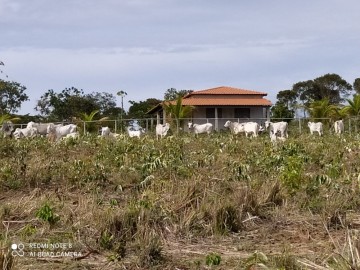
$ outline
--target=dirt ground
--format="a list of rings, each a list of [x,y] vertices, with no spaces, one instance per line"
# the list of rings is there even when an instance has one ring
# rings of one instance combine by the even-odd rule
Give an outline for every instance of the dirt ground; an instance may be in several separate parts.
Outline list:
[[[320,265],[332,254],[341,253],[347,248],[347,241],[349,232],[356,233],[360,227],[360,213],[349,212],[344,216],[339,218],[339,224],[330,224],[330,217],[321,217],[308,212],[292,214],[290,210],[286,211],[282,209],[272,215],[276,218],[265,220],[250,215],[243,222],[245,227],[241,232],[228,235],[209,238],[177,239],[170,233],[162,239],[162,253],[165,260],[160,266],[154,266],[153,269],[241,269],[242,262],[257,251],[265,254],[270,257],[284,254],[293,255],[297,258],[316,263]],[[122,260],[109,260],[112,253],[84,246],[82,250],[82,257],[77,259],[49,258],[15,257],[14,269],[144,269],[136,263],[137,250],[130,250]],[[16,215],[3,218],[1,234],[10,240],[15,238],[25,224],[36,224],[40,221],[28,213],[33,210],[32,206],[24,207],[28,205],[30,201],[36,199],[35,193],[23,193],[9,192],[0,196],[0,205],[19,205],[12,209]],[[221,255],[221,265],[209,267],[205,263],[205,257],[212,252]],[[304,269],[316,269],[309,267],[304,267]],[[63,203],[70,204],[73,202],[69,201]]]

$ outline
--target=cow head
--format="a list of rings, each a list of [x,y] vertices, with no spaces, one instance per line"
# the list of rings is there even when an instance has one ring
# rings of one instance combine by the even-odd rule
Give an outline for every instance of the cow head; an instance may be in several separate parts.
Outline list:
[[[229,126],[230,128],[231,122],[232,121],[226,121],[226,124],[225,122],[224,127],[228,128]]]

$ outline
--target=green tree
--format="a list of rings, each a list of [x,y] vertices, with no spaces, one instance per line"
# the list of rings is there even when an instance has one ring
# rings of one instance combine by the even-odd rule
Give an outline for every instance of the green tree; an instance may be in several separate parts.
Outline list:
[[[109,117],[104,117],[100,119],[95,119],[95,116],[101,111],[97,110],[95,110],[90,113],[91,114],[83,113],[80,114],[82,122],[83,121],[87,123],[85,123],[86,127],[86,130],[89,132],[96,132],[98,127],[100,123],[109,119]],[[97,120],[97,122],[91,122],[94,121]]]
[[[357,78],[354,80],[353,87],[357,94],[360,94],[360,78]]]
[[[182,105],[182,103],[183,97],[179,95],[176,100],[176,102],[172,101],[165,101],[163,104],[164,109],[167,114],[168,115],[169,115],[171,119],[175,121],[176,124],[178,128],[179,127],[183,125],[183,121],[184,119],[189,117],[194,108],[193,106],[188,106]]]
[[[314,101],[328,99],[330,104],[339,104],[350,94],[352,90],[352,86],[337,74],[326,74],[315,79],[301,82],[294,84],[292,90],[295,91],[299,100],[303,105],[307,106]]]
[[[5,122],[9,121],[14,122],[20,120],[20,118],[18,117],[12,117],[11,115],[7,114],[2,114],[4,115],[0,115],[0,125],[1,125]]]
[[[309,106],[309,111],[310,115],[313,119],[330,118],[335,118],[337,112],[338,106],[331,104],[329,99],[325,98],[325,99],[313,101]]]
[[[41,96],[37,103],[35,110],[39,111],[42,115],[47,116],[50,121],[69,120],[75,117],[79,117],[83,113],[89,114],[94,111],[99,110],[99,114],[102,115],[116,108],[115,96],[106,92],[100,93],[96,92],[89,94],[85,94],[83,90],[72,87],[70,88],[65,88],[62,92],[58,93],[51,89]]]
[[[146,118],[146,112],[150,111],[149,110],[157,105],[163,101],[153,98],[149,98],[144,101],[138,101],[140,102],[132,101],[130,100],[129,102],[131,105],[128,112],[128,117],[137,119]]]
[[[354,94],[352,101],[351,99],[347,99],[348,105],[344,106],[344,109],[347,114],[351,116],[359,116],[360,114],[360,94]]]
[[[93,92],[92,94],[88,95],[87,95],[89,99],[92,99],[98,106],[99,115],[104,116],[113,117],[117,115],[120,110],[120,108],[116,107],[116,98],[113,94],[105,92]]]
[[[26,87],[16,82],[5,81],[0,79],[0,114],[6,114],[13,113],[17,112],[23,102],[29,100],[28,95],[25,93]]]
[[[293,90],[284,90],[278,92],[277,97],[278,102],[284,104],[289,110],[293,110],[296,104],[297,97],[297,93]]]
[[[271,117],[273,118],[282,119],[282,121],[287,121],[288,123],[292,119],[294,118],[295,112],[294,110],[288,108],[288,106],[283,102],[278,101],[271,109]]]
[[[178,97],[179,96],[183,97],[188,94],[194,91],[192,90],[177,90],[174,88],[169,88],[171,89],[167,89],[164,95],[164,100],[176,100]]]

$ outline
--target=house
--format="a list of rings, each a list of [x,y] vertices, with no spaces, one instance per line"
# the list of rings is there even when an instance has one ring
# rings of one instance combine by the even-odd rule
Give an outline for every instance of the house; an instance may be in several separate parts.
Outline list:
[[[224,129],[224,125],[227,120],[242,122],[250,121],[255,121],[261,123],[265,121],[265,119],[269,118],[269,109],[272,104],[269,100],[264,98],[268,93],[223,86],[220,87],[197,91],[194,91],[183,97],[182,105],[190,105],[195,107],[191,116],[191,120],[195,123],[200,124],[208,122],[213,123],[215,131],[216,130]],[[163,123],[167,120],[161,103],[150,110],[147,114],[156,115],[157,123]]]

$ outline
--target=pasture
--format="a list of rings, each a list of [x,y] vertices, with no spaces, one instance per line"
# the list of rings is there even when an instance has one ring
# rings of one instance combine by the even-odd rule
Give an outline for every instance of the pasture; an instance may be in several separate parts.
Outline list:
[[[234,136],[228,133],[201,134],[196,137],[192,134],[180,134],[156,140],[155,135],[146,135],[140,139],[127,137],[116,139],[90,137],[52,143],[43,138],[18,140],[0,139],[0,213],[1,223],[0,238],[1,248],[0,263],[8,263],[8,269],[356,269],[360,267],[359,249],[360,207],[360,140],[356,134],[337,136],[328,133],[323,137],[289,133],[289,139],[273,146],[267,133],[255,138],[247,138],[243,135]],[[50,251],[46,246],[34,247],[30,243],[71,243],[66,251],[81,252],[81,256],[65,257],[29,256],[30,252]],[[11,243],[24,243],[25,256],[11,256]]]

